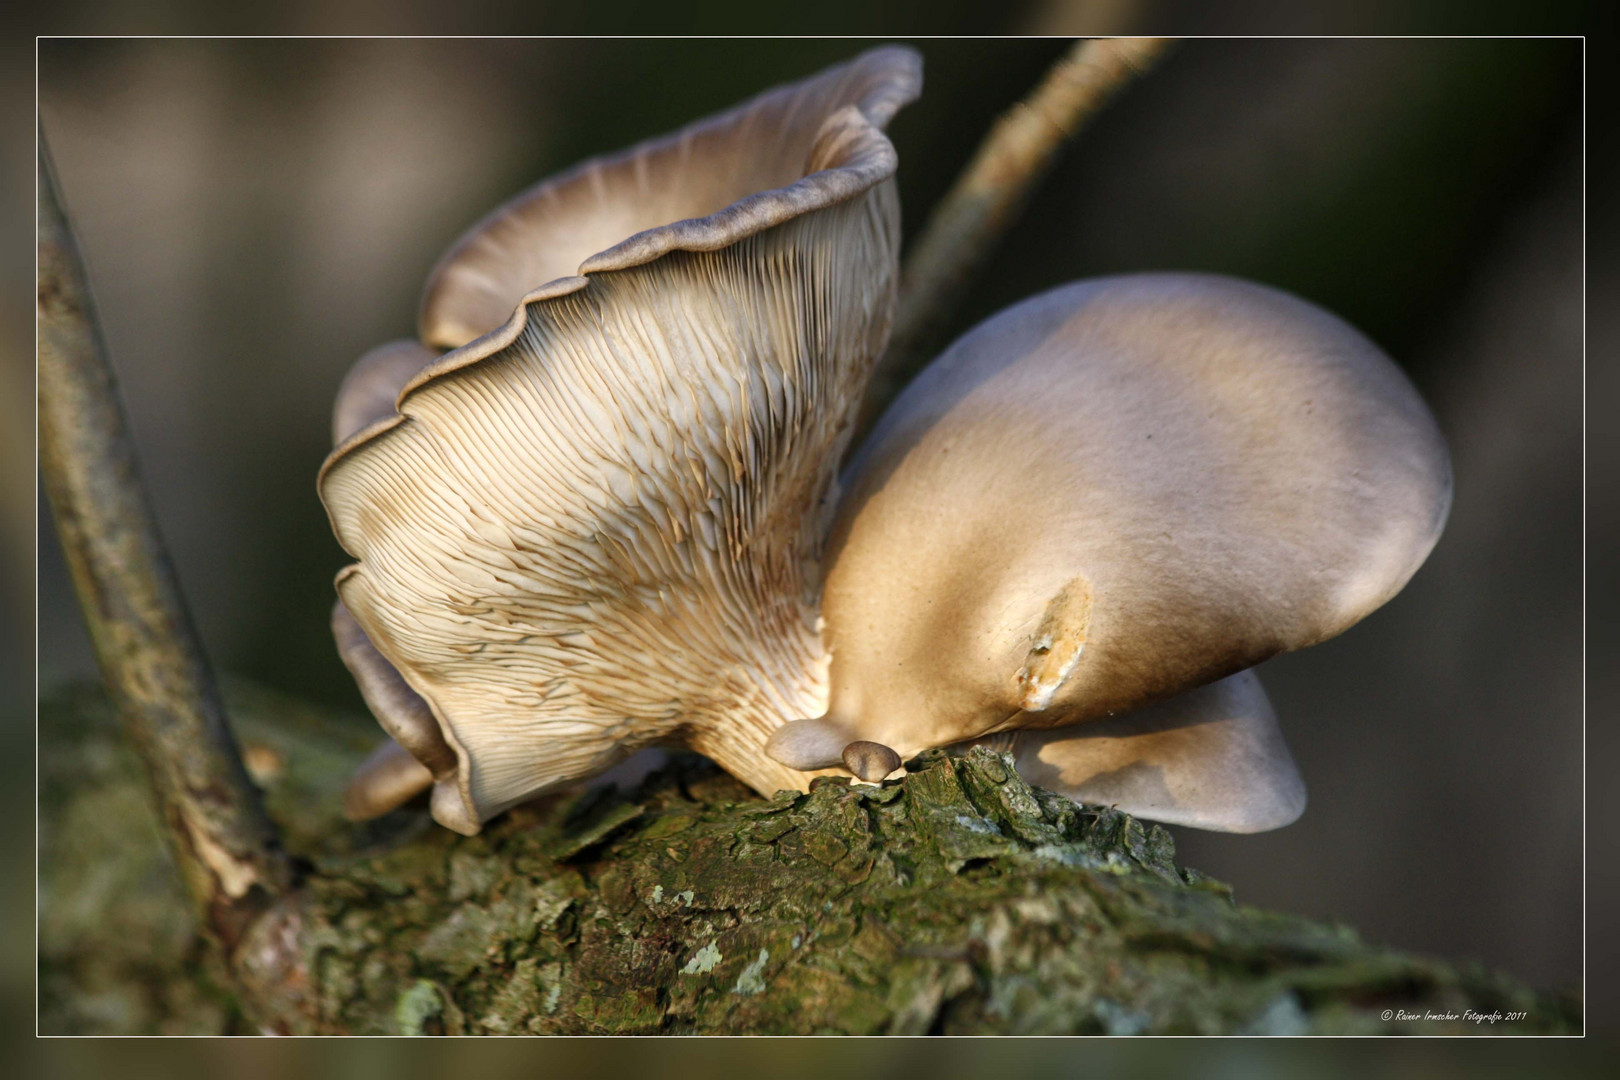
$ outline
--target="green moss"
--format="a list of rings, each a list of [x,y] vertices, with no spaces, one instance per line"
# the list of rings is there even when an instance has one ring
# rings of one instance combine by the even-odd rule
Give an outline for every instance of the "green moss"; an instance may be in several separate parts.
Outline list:
[[[418,808],[359,829],[336,814],[343,762],[355,761],[369,742],[303,724],[276,725],[282,707],[262,694],[237,722],[281,757],[284,779],[266,778],[272,804],[317,870],[288,910],[292,953],[271,971],[252,949],[239,970],[256,995],[235,1005],[203,965],[149,815],[143,818],[139,778],[91,694],[54,701],[61,725],[42,724],[42,1031],[227,1030],[249,1023],[315,1032],[620,1033],[1202,1033],[1391,1032],[1383,1008],[1527,1011],[1527,1020],[1488,1029],[1518,1033],[1579,1030],[1579,1005],[1533,993],[1496,975],[1369,946],[1345,929],[1234,905],[1228,888],[1176,865],[1169,834],[1110,809],[1084,808],[1026,785],[997,753],[922,754],[904,779],[875,787],[828,780],[763,801],[705,761],[685,756],[623,796],[608,789],[521,806],[469,839],[432,826]],[[1424,1033],[1475,1033],[1472,1022],[1425,1024]],[[144,935],[139,946],[107,941],[106,926]],[[296,801],[279,794],[282,782],[303,793]],[[138,1005],[104,1006],[119,993]]]
[[[418,980],[398,998],[395,1013],[398,1034],[409,1036],[461,1034],[464,1026],[461,1014],[448,994],[437,984],[428,980]]]

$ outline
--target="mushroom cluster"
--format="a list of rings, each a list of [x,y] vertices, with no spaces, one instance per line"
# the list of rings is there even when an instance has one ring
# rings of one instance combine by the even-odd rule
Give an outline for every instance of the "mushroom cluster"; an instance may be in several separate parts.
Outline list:
[[[829,772],[877,782],[922,749],[977,741],[1005,747],[1032,783],[1159,820],[1244,832],[1284,825],[1303,810],[1304,790],[1252,665],[1343,631],[1398,591],[1434,545],[1451,497],[1446,451],[1431,416],[1399,370],[1354,329],[1302,301],[1257,285],[1199,275],[1143,275],[1074,283],[1011,307],[960,338],[901,395],[839,477],[860,400],[895,313],[899,238],[895,152],[883,128],[921,90],[920,58],[888,46],[626,152],[588,162],[525,192],[471,229],[432,272],[416,340],[386,345],[359,359],[340,388],[320,491],[339,541],[357,561],[338,574],[333,626],[341,655],[391,740],[363,766],[348,794],[352,817],[379,815],[431,786],[434,818],[464,834],[525,799],[603,772],[646,746],[690,746],[765,794]]]

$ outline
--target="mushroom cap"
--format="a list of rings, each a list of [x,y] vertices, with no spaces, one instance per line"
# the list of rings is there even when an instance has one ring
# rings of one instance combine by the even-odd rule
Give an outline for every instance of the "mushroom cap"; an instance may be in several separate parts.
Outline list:
[[[340,658],[352,675],[370,711],[390,737],[359,768],[345,791],[344,810],[353,821],[381,816],[433,786],[435,777],[452,776],[457,761],[427,703],[408,685],[395,667],[380,653],[340,599],[332,610],[331,627]],[[375,346],[354,363],[344,377],[334,401],[332,423],[334,445],[341,444],[369,426],[396,418],[395,401],[404,385],[439,355],[411,339]]]
[[[857,741],[851,743],[842,750],[841,759],[845,768],[856,777],[864,782],[873,783],[880,781],[898,769],[902,763],[898,754],[889,747],[866,741]]]
[[[821,713],[827,693],[815,598],[835,465],[894,312],[899,234],[894,150],[880,128],[919,89],[920,61],[910,49],[887,48],[758,98],[730,113],[544,183],[473,230],[437,270],[423,309],[423,334],[430,344],[459,346],[411,378],[397,397],[397,411],[343,442],[323,466],[318,485],[339,542],[359,561],[338,575],[338,592],[369,642],[432,711],[457,767],[434,784],[434,817],[462,833],[521,800],[609,767],[646,744],[690,744],[764,792],[807,782],[763,755],[765,736],[786,719]],[[560,260],[584,259],[576,275],[552,281]]]
[[[350,821],[365,821],[379,817],[404,804],[431,787],[434,779],[432,773],[419,759],[397,742],[390,739],[380,744],[360,765],[344,790],[343,813]]]
[[[1250,833],[1282,827],[1298,819],[1306,806],[1305,786],[1281,733],[1274,712],[1255,672],[1248,670],[1122,715],[1056,728],[1024,728],[988,738],[1005,741],[1024,780],[1084,804],[1113,806],[1140,818],[1216,831]]]
[[[334,446],[341,444],[368,427],[397,415],[395,406],[399,393],[410,380],[439,357],[439,353],[413,340],[400,340],[371,349],[352,365],[342,382],[334,402],[332,425]]]
[[[530,188],[487,215],[452,246],[428,278],[420,315],[420,337],[429,346],[453,350],[503,324],[531,288],[562,279],[637,266],[673,251],[715,251],[789,219],[852,197],[894,174],[894,151],[881,132],[897,110],[917,97],[921,79],[921,58],[910,48],[891,46],[874,49],[810,78],[768,90],[741,105],[625,151],[594,158]]]
[[[1452,494],[1447,450],[1433,419],[1405,375],[1365,337],[1323,310],[1272,288],[1212,275],[1145,274],[1076,282],[1007,308],[960,338],[896,400],[850,466],[828,551],[823,610],[832,657],[830,706],[826,716],[787,726],[772,739],[772,756],[799,767],[822,767],[855,738],[882,742],[903,755],[1006,729],[1068,725],[1128,711],[1343,631],[1393,596],[1419,566],[1439,536]]]

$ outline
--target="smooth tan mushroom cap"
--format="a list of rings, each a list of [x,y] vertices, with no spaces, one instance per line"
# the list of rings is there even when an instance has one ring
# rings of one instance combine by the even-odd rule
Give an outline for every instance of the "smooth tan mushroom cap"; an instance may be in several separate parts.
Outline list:
[[[585,260],[579,276],[512,286],[532,267],[496,256],[545,241],[544,195],[523,213],[481,226],[441,269],[445,290],[431,289],[423,325],[439,343],[482,333],[413,377],[398,397],[398,411],[341,445],[323,468],[319,486],[340,543],[360,561],[339,575],[338,592],[372,644],[429,707],[458,766],[434,784],[434,817],[463,833],[517,802],[611,766],[642,746],[684,742],[766,793],[808,781],[763,755],[764,738],[783,721],[825,709],[825,662],[814,604],[835,468],[864,385],[893,318],[899,235],[894,152],[880,125],[917,90],[918,60],[910,50],[885,49],[746,106],[708,136],[614,159],[637,183],[619,187],[602,165],[569,180],[624,197],[735,176],[737,156],[757,145],[782,166],[781,188],[749,195],[705,219],[668,223]],[[485,325],[501,296],[523,300],[498,329]],[[571,219],[586,204],[562,200],[556,211]],[[521,244],[503,222],[524,224]]]
[[[1079,282],[1014,305],[962,337],[897,399],[849,469],[829,552],[823,609],[833,661],[828,715],[788,726],[772,738],[772,755],[791,766],[822,767],[855,738],[882,742],[904,755],[1001,730],[1067,725],[1127,711],[1340,633],[1393,596],[1427,556],[1445,520],[1452,492],[1447,452],[1434,420],[1406,377],[1372,343],[1337,318],[1281,291],[1213,275],[1149,274]]]
[[[1224,832],[1251,833],[1282,827],[1298,819],[1306,806],[1306,790],[1257,675],[1251,669],[1121,716],[1057,728],[1016,730],[986,740],[1013,752],[1018,773],[1031,784],[1063,794],[1083,804],[1112,806],[1143,819]]]
[[[866,741],[856,741],[843,748],[841,759],[845,768],[857,778],[868,783],[874,783],[882,780],[900,768],[902,762],[898,754],[889,747]]]

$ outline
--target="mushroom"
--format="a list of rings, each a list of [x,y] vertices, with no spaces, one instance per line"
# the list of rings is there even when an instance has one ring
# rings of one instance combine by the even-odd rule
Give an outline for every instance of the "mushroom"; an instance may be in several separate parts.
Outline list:
[[[1250,669],[1128,713],[1063,727],[1011,729],[974,742],[1012,753],[1017,772],[1029,783],[1067,796],[1082,804],[1116,806],[1142,818],[1215,831],[1253,833],[1291,824],[1305,810],[1306,790],[1257,675]]]
[[[889,47],[762,95],[731,111],[541,183],[472,228],[432,273],[414,342],[367,354],[344,385],[334,423],[342,441],[323,466],[317,485],[340,543],[357,561],[339,574],[335,628],[345,660],[400,750],[385,748],[364,767],[349,795],[351,813],[379,813],[432,781],[434,818],[463,834],[515,803],[605,769],[646,745],[690,745],[761,791],[804,786],[808,778],[765,755],[764,740],[783,722],[825,711],[827,662],[816,608],[822,540],[833,503],[835,471],[872,364],[886,340],[895,305],[899,232],[895,153],[882,128],[920,89],[920,58],[910,49]]]
[[[1213,275],[1147,274],[1074,282],[1007,308],[961,337],[894,402],[850,466],[831,538],[822,608],[831,660],[828,712],[781,727],[767,745],[773,758],[799,769],[828,767],[853,740],[877,741],[901,754],[1017,732],[1016,758],[1040,782],[1152,817],[1238,831],[1284,823],[1303,807],[1303,788],[1254,679],[1217,683],[1278,653],[1314,644],[1345,630],[1396,594],[1429,553],[1443,525],[1452,495],[1448,458],[1438,427],[1409,381],[1372,343],[1331,314],[1274,289]]]
[[[380,816],[431,786],[435,776],[452,772],[456,761],[426,702],[408,685],[395,667],[380,653],[341,600],[336,601],[330,620],[339,655],[355,680],[368,707],[391,738],[366,759],[344,792],[344,813],[354,821]],[[395,402],[404,384],[440,355],[415,341],[402,340],[375,347],[356,361],[343,380],[334,403],[332,423],[334,445],[340,445],[365,428],[395,415]]]
[[[845,747],[841,755],[841,760],[846,769],[859,780],[866,783],[878,783],[898,769],[902,763],[898,754],[891,748],[878,743],[866,741],[855,741]]]
[[[363,355],[349,370],[340,386],[333,408],[333,443],[336,447],[373,424],[397,416],[395,405],[400,392],[412,378],[441,355],[414,340],[400,340],[376,347]]]

